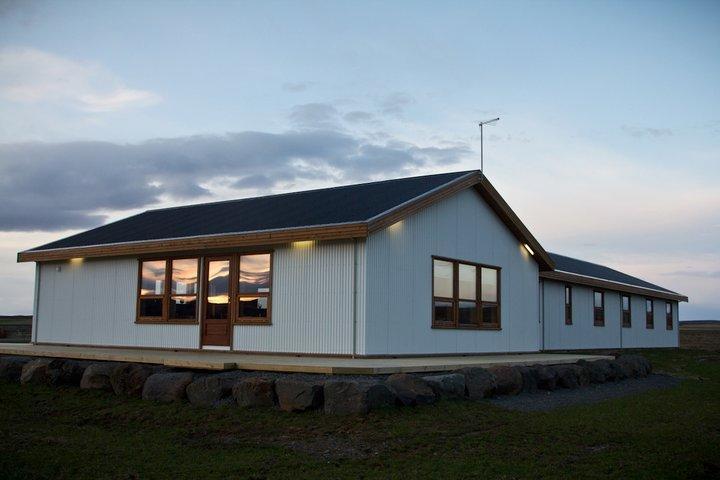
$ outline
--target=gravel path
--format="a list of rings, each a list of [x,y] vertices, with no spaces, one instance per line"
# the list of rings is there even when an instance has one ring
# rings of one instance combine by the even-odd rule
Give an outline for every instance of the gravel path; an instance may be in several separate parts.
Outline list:
[[[592,385],[575,389],[560,389],[553,391],[540,391],[536,393],[525,393],[515,396],[503,396],[488,400],[498,406],[512,410],[527,411],[547,411],[567,406],[597,403],[609,399],[632,395],[655,389],[671,388],[677,386],[682,380],[668,375],[654,374],[644,378],[623,380],[623,381]]]

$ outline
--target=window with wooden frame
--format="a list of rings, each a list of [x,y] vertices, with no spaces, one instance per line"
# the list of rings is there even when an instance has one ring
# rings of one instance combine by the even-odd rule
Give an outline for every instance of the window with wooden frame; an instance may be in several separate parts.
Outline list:
[[[654,307],[652,299],[646,298],[646,329],[654,329]]]
[[[604,326],[605,324],[604,294],[604,292],[595,290],[594,293],[594,326]]]
[[[272,255],[268,253],[239,254],[236,262],[237,270],[237,291],[236,295],[237,303],[236,323],[247,324],[269,324],[271,316]]]
[[[631,300],[629,295],[621,295],[622,321],[622,328],[631,328]]]
[[[197,305],[199,258],[176,258],[172,259],[141,259],[139,263],[138,286],[137,323],[197,323]]]
[[[673,314],[672,303],[670,302],[666,302],[666,329],[668,330],[672,330],[673,328]]]
[[[572,325],[573,322],[572,317],[572,287],[566,284],[565,289],[565,325]]]
[[[460,261],[438,257],[432,257],[433,268],[432,287],[433,294],[432,305],[432,328],[485,329],[500,329],[500,268],[493,267],[470,262]]]

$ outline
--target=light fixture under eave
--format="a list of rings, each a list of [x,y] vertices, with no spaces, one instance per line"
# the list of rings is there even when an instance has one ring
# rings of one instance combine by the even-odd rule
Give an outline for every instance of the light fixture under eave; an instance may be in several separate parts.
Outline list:
[[[305,241],[300,241],[292,242],[292,247],[298,249],[302,249],[312,247],[315,241],[309,240]]]
[[[83,263],[84,258],[72,258],[71,260],[70,258],[70,263],[75,265]]]
[[[526,243],[525,242],[524,246],[527,251],[532,255],[534,256],[535,254],[532,248]]]

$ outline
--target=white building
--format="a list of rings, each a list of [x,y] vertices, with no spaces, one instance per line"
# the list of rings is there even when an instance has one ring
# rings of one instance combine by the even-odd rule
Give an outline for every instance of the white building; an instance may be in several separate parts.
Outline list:
[[[150,211],[17,254],[19,261],[36,261],[33,343],[178,349],[229,349],[234,351],[357,356],[431,355],[589,348],[670,347],[678,346],[678,302],[688,298],[608,268],[547,253],[480,172],[469,171]],[[646,299],[653,308],[645,320]]]

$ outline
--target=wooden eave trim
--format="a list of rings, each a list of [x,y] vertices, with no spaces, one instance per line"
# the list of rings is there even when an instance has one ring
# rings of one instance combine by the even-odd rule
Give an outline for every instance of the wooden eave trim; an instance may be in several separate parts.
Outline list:
[[[198,251],[217,249],[223,249],[247,246],[281,244],[296,241],[319,240],[331,240],[367,237],[368,229],[366,222],[351,223],[312,227],[304,227],[298,228],[223,235],[204,236],[103,245],[46,250],[29,251],[19,252],[17,258],[18,262],[65,260],[75,258],[110,257],[149,254],[162,254],[175,252]]]
[[[589,286],[613,291],[622,292],[660,299],[688,302],[687,296],[646,288],[629,285],[566,272],[554,271],[545,271],[540,273],[541,278],[574,284]]]
[[[469,172],[469,173],[432,190],[416,197],[404,203],[390,209],[368,220],[368,233],[372,233],[387,227],[439,201],[475,185],[480,182],[481,176],[479,172]]]
[[[553,270],[555,265],[550,256],[522,222],[507,203],[492,185],[486,177],[481,176],[481,180],[474,186],[476,190],[493,210],[508,227],[520,242],[526,243],[533,249],[534,253],[533,257],[538,262],[541,271]]]

